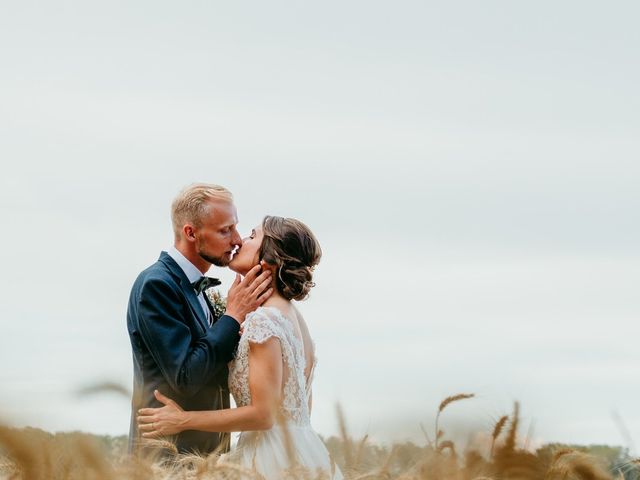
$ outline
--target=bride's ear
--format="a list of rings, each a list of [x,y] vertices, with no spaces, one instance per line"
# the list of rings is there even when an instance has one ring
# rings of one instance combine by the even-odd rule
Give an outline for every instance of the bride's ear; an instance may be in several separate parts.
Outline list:
[[[275,267],[269,264],[264,260],[260,260],[260,264],[262,271],[269,270],[273,273],[275,269]]]

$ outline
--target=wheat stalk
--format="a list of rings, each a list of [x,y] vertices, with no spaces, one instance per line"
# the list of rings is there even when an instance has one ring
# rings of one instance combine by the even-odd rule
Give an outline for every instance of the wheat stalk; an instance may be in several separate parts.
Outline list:
[[[501,433],[505,425],[508,420],[508,416],[504,415],[495,423],[494,428],[492,434],[492,440],[490,453],[490,457],[493,457],[494,450],[495,444],[497,439]]]
[[[438,445],[440,433],[439,426],[439,419],[441,414],[446,407],[452,403],[455,402],[466,399],[473,398],[476,394],[467,394],[463,393],[447,397],[440,403],[436,417],[435,424],[435,450],[438,451]]]
[[[354,460],[353,452],[350,438],[348,434],[345,418],[342,409],[339,403],[336,408],[338,418],[339,426],[340,433],[343,441],[344,447],[345,467],[347,471],[353,468]]]
[[[507,434],[507,438],[505,442],[504,449],[508,452],[512,452],[515,450],[516,438],[517,431],[519,419],[519,403],[515,401],[514,406],[514,410],[509,430]]]

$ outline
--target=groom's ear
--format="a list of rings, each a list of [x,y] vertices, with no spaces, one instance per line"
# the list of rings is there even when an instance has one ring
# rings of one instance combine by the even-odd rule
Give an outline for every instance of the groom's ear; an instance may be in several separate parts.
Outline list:
[[[189,224],[187,224],[183,226],[183,233],[184,233],[187,240],[193,240],[195,239],[195,235],[193,226]]]

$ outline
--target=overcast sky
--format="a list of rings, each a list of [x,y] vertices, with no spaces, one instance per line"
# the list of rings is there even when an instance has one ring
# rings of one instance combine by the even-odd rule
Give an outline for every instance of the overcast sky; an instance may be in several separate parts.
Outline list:
[[[636,443],[640,442],[640,373],[638,288],[640,277],[640,139],[639,7],[636,2],[551,1],[384,2],[67,2],[15,2],[5,5],[0,20],[0,131],[2,239],[0,291],[0,417],[16,425],[120,434],[128,429],[129,404],[119,396],[76,397],[76,389],[104,380],[132,386],[132,362],[125,321],[127,297],[135,276],[171,244],[169,205],[180,188],[196,180],[223,184],[235,193],[241,232],[248,233],[266,213],[300,218],[315,231],[325,251],[310,300],[300,305],[317,343],[318,356],[313,422],[322,435],[336,432],[335,403],[341,402],[354,435],[370,434],[381,441],[423,439],[419,424],[431,425],[439,400],[452,393],[475,392],[480,398],[451,406],[441,423],[446,432],[465,426],[490,431],[494,420],[521,401],[525,432],[531,424],[535,441],[627,444],[611,415],[617,411]],[[212,271],[230,285],[232,274]]]

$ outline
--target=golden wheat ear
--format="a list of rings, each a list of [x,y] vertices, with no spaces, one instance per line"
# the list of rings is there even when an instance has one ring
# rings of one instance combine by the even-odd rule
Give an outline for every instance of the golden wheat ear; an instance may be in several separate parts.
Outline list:
[[[495,423],[493,431],[491,436],[492,438],[491,444],[490,457],[493,457],[495,445],[496,442],[508,420],[508,416],[504,415]]]
[[[463,394],[458,394],[445,398],[440,404],[438,409],[438,413],[440,413],[450,404],[461,400],[468,399],[475,397],[475,394],[471,393],[472,394],[467,394],[461,393]]]
[[[439,439],[443,436],[443,432],[439,429],[439,419],[441,414],[446,407],[452,403],[462,400],[469,399],[475,397],[475,394],[471,393],[470,394],[462,393],[447,397],[443,400],[441,402],[438,408],[435,421],[435,440],[434,449],[439,452],[438,447]]]

